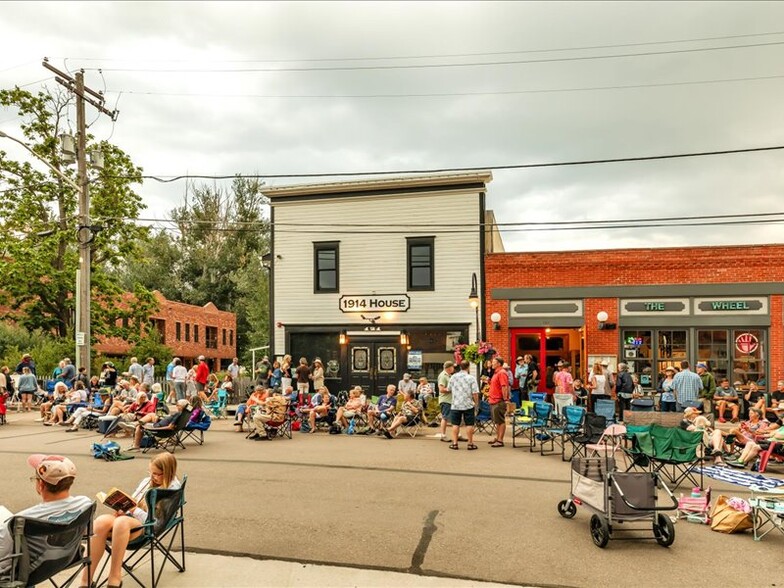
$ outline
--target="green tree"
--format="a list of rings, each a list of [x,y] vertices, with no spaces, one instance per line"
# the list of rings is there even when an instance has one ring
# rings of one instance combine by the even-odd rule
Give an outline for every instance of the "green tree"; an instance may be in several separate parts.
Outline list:
[[[8,276],[1,287],[0,302],[12,308],[6,316],[31,329],[41,329],[64,337],[73,330],[76,271],[78,267],[77,218],[78,195],[70,186],[50,170],[42,171],[28,161],[15,161],[0,149],[0,223],[4,236],[0,251],[0,275]],[[132,328],[147,318],[156,306],[156,300],[143,288],[136,286],[131,297],[111,276],[110,269],[121,265],[135,253],[138,241],[146,236],[146,229],[134,223],[144,206],[133,186],[141,183],[141,171],[121,149],[105,141],[96,141],[88,135],[88,150],[99,148],[104,156],[105,166],[90,181],[91,219],[104,228],[95,234],[92,246],[92,330],[95,335],[110,334],[132,339],[139,336],[139,330]],[[65,131],[68,108],[72,105],[70,95],[62,93],[39,92],[35,94],[18,88],[0,91],[0,105],[17,110],[22,121],[20,128],[22,136],[34,153],[67,176],[75,178],[75,171],[68,167],[58,149],[58,136]]]
[[[268,202],[261,192],[263,183],[259,180],[236,177],[228,190],[208,185],[189,185],[182,205],[172,211],[172,221],[176,229],[157,232],[141,245],[141,253],[118,271],[119,282],[129,287],[134,280],[139,280],[147,289],[157,289],[168,298],[200,306],[212,301],[219,309],[234,312],[237,316],[237,346],[241,354],[246,348],[268,344],[269,304],[268,275],[262,264],[261,257],[269,249],[269,224],[263,213]]]

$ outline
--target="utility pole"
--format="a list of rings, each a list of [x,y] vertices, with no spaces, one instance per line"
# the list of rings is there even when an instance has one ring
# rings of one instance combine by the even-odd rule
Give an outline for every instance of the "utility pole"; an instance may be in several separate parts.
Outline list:
[[[79,209],[77,233],[77,240],[79,247],[79,268],[77,280],[77,323],[76,328],[77,368],[84,367],[88,376],[91,376],[91,244],[94,238],[95,229],[90,223],[90,203],[86,148],[87,140],[87,129],[85,109],[85,103],[88,102],[102,113],[107,115],[115,122],[119,111],[109,111],[104,106],[104,95],[84,86],[84,70],[77,71],[75,78],[51,66],[45,57],[42,65],[57,75],[55,81],[75,95],[76,103],[77,135],[77,183],[79,187]]]

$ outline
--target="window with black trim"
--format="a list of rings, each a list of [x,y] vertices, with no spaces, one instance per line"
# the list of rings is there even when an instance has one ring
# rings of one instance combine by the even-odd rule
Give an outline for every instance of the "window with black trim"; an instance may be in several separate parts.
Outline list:
[[[320,242],[314,244],[314,293],[331,293],[338,292],[339,288],[339,242]]]
[[[407,290],[434,290],[434,237],[412,237],[407,239]]]

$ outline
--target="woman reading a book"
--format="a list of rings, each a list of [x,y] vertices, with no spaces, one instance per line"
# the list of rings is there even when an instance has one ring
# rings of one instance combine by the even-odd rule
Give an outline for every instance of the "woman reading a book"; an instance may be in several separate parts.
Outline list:
[[[167,452],[154,457],[149,463],[149,476],[142,480],[134,492],[129,496],[114,488],[106,497],[99,494],[99,501],[115,509],[114,513],[97,517],[94,523],[94,533],[91,539],[91,553],[92,563],[89,569],[94,573],[103,555],[107,541],[111,542],[112,551],[108,579],[108,588],[119,588],[122,584],[122,564],[129,541],[139,536],[141,526],[148,519],[147,506],[144,499],[147,492],[150,488],[175,489],[180,488],[180,481],[176,476],[177,464],[175,456]],[[85,588],[92,585],[92,578],[87,578],[88,570],[84,570],[81,586]]]

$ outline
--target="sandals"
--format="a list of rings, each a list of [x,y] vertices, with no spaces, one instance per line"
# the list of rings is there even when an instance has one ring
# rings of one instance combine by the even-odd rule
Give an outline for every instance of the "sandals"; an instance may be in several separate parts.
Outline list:
[[[478,446],[473,443],[471,443],[467,445],[467,450],[477,450],[478,448]]]
[[[499,447],[504,447],[504,443],[500,441],[496,440],[490,444],[490,447],[496,448]]]
[[[450,449],[454,450],[458,450],[459,449],[459,445],[456,443],[450,443],[449,448]]]

